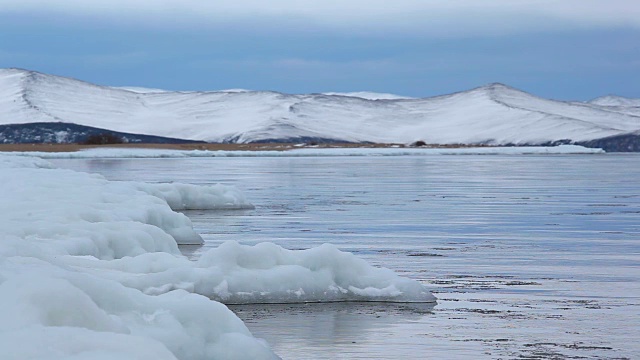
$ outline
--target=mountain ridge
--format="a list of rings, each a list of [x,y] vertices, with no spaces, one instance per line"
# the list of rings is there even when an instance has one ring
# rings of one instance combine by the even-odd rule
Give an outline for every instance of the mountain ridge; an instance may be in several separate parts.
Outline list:
[[[636,107],[640,107],[640,99],[632,98],[625,97],[616,95],[606,95],[591,100],[586,103],[603,106],[623,106]]]
[[[23,124],[39,122],[62,122],[126,133],[213,142],[257,142],[308,139],[342,142],[410,143],[417,141],[436,144],[542,144],[561,141],[579,142],[630,134],[640,130],[640,111],[634,107],[601,105],[591,102],[571,102],[546,99],[500,83],[492,83],[469,90],[427,98],[390,98],[393,94],[360,93],[289,94],[272,91],[170,91],[130,87],[120,88],[98,85],[71,78],[52,75],[24,69],[0,69],[0,124]]]

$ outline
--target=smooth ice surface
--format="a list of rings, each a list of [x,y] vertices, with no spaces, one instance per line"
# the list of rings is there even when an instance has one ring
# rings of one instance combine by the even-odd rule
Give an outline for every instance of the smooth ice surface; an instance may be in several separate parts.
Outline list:
[[[640,321],[640,168],[640,156],[632,154],[554,155],[541,155],[260,158],[103,159],[99,160],[65,159],[53,160],[57,166],[102,172],[109,178],[155,182],[172,180],[197,184],[216,182],[242,184],[243,191],[255,206],[255,210],[216,212],[186,211],[205,241],[205,247],[180,247],[194,259],[229,239],[237,239],[247,246],[267,240],[291,249],[307,249],[328,241],[369,261],[420,281],[437,292],[438,304],[433,308],[419,304],[374,304],[241,305],[232,307],[256,336],[266,339],[284,359],[534,359],[633,359],[640,358],[637,325]]]
[[[355,142],[396,143],[410,143],[420,140],[430,143],[447,144],[539,144],[557,140],[581,141],[622,134],[640,130],[640,117],[637,113],[592,103],[563,102],[540,98],[501,84],[493,84],[453,94],[421,99],[374,99],[386,95],[361,93],[336,95],[316,94],[297,95],[266,91],[227,91],[193,92],[135,91],[99,86],[72,79],[17,69],[0,69],[0,123],[67,122],[124,132],[215,142],[250,142],[259,140],[321,138]]]
[[[222,185],[150,184],[132,181],[110,181],[99,175],[59,169],[38,158],[0,155],[0,309],[0,342],[3,358],[20,359],[48,358],[63,359],[125,358],[198,359],[270,359],[276,357],[265,343],[253,337],[242,321],[217,300],[236,303],[278,302],[363,301],[434,302],[435,298],[417,281],[400,277],[391,270],[373,267],[355,256],[327,244],[303,251],[291,251],[274,244],[243,245],[230,241],[210,250],[194,262],[181,255],[177,245],[197,243],[202,240],[186,216],[171,209],[209,211],[254,209],[237,189]]]
[[[172,158],[205,157],[313,157],[356,156],[407,156],[430,155],[519,155],[542,154],[586,154],[603,153],[603,150],[574,145],[562,145],[553,147],[488,147],[466,148],[303,148],[284,151],[217,151],[195,150],[184,151],[180,150],[117,148],[110,148],[106,147],[86,149],[75,152],[19,152],[15,155],[34,156],[50,159],[65,158],[84,158],[88,159],[109,158]]]

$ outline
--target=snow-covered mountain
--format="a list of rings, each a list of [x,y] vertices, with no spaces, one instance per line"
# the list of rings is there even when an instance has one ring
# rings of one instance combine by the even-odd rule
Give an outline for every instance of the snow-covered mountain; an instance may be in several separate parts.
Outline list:
[[[158,93],[171,92],[166,90],[160,89],[151,88],[139,87],[112,87],[115,89],[119,89],[128,91],[136,93],[143,93],[141,94],[148,93]]]
[[[337,92],[326,92],[322,94],[327,95],[334,95],[352,97],[356,97],[365,99],[370,100],[390,100],[409,99],[413,99],[415,98],[393,94],[387,93],[383,93],[369,92],[364,91],[360,92],[349,92],[345,93]]]
[[[636,99],[617,96],[609,95],[607,96],[599,97],[590,101],[589,100],[589,104],[597,105],[605,107],[606,110],[628,114],[636,116],[640,116],[640,99]]]
[[[617,106],[636,107],[640,107],[640,99],[635,99],[612,95],[605,96],[599,97],[588,102],[591,104],[605,106]]]
[[[430,143],[538,144],[564,140],[583,141],[622,135],[640,130],[640,114],[624,110],[630,106],[603,106],[600,102],[584,103],[546,100],[501,84],[493,84],[462,92],[424,99],[385,98],[373,100],[371,95],[327,94],[290,95],[276,92],[251,91],[173,92],[132,88],[127,89],[99,86],[72,79],[17,69],[0,69],[0,124],[16,124],[40,122],[64,122],[128,133],[217,142],[294,141],[310,139],[356,142],[409,143],[420,140]]]

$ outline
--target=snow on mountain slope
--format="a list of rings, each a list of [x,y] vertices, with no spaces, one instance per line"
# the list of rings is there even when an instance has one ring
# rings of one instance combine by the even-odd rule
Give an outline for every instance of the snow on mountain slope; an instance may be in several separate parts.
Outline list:
[[[561,102],[543,99],[500,84],[493,84],[463,92],[431,98],[370,100],[360,96],[321,94],[293,95],[262,91],[162,92],[133,91],[99,86],[76,80],[17,69],[0,69],[0,123],[67,122],[124,132],[217,142],[294,141],[307,138],[357,142],[407,143],[420,140],[430,143],[451,143],[532,144],[567,139],[579,141],[623,134],[640,129],[640,117],[595,104]]]
[[[352,97],[357,97],[369,100],[387,100],[410,99],[414,99],[411,97],[402,96],[394,94],[384,93],[369,92],[363,91],[361,92],[349,92],[345,93],[337,92],[327,92],[322,94],[327,95],[332,95]]]
[[[526,93],[498,84],[487,86],[464,92],[432,98],[423,99],[374,102],[351,98],[340,99],[328,98],[316,98],[311,101],[298,103],[293,108],[300,113],[311,114],[297,122],[308,129],[319,133],[328,122],[332,128],[340,128],[340,134],[348,139],[365,138],[375,142],[409,141],[421,139],[429,143],[539,143],[547,141],[564,139],[581,140],[629,132],[640,128],[640,118],[608,112],[596,107],[585,106],[540,99]],[[314,121],[309,120],[313,115],[322,116],[322,114],[332,114],[334,118]]]
[[[493,84],[487,87],[492,99],[507,106],[540,113],[560,116],[567,119],[583,121],[603,127],[613,129],[619,129],[632,131],[638,129],[640,123],[632,121],[626,117],[620,117],[619,115],[598,107],[589,106],[581,103],[575,103],[563,102],[539,98],[515,89],[499,84]]]
[[[605,96],[599,97],[588,102],[590,104],[604,106],[621,106],[640,107],[640,99],[622,97],[620,96],[609,95]]]
[[[604,107],[609,111],[627,114],[636,116],[640,116],[640,99],[636,99],[609,95],[610,96],[605,96],[594,99],[588,102],[590,104],[599,106]]]
[[[114,89],[118,89],[125,90],[136,93],[140,93],[144,94],[149,93],[158,93],[169,92],[169,91],[161,89],[152,88],[138,87],[113,87]]]

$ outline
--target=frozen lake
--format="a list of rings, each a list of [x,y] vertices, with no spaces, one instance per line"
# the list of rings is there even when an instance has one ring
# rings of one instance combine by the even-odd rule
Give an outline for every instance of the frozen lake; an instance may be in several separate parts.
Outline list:
[[[93,159],[50,160],[60,167],[104,174],[108,179],[201,184],[221,183],[238,186],[256,207],[255,211],[186,212],[206,242],[202,248],[183,248],[184,253],[195,258],[205,249],[231,239],[249,244],[268,240],[290,249],[302,249],[330,242],[371,262],[427,283],[439,299],[436,308],[412,305],[381,304],[252,305],[233,308],[257,337],[265,338],[283,359],[387,359],[406,358],[505,359],[640,358],[640,157],[636,154],[604,154],[600,155],[474,155],[372,157],[117,159]]]

